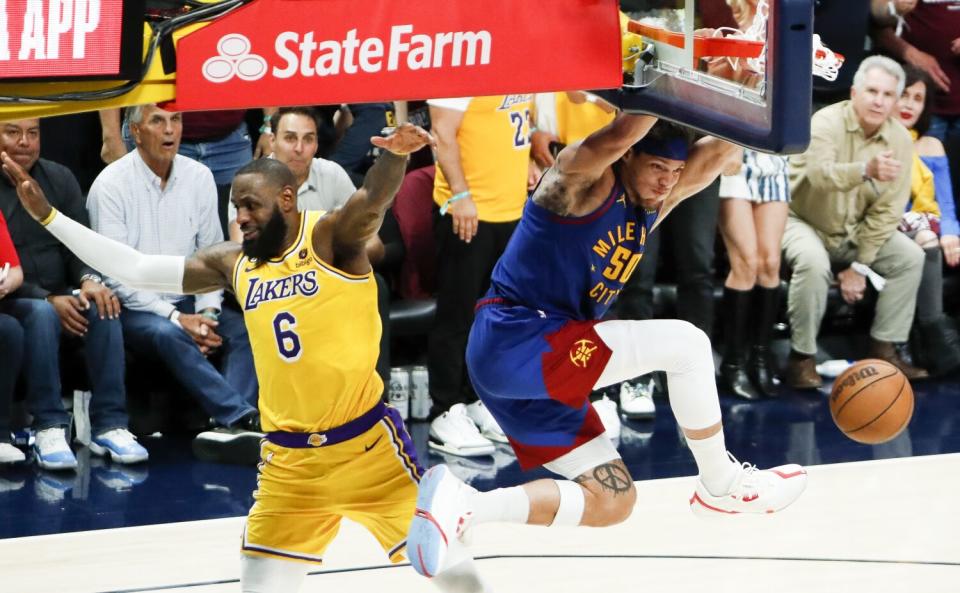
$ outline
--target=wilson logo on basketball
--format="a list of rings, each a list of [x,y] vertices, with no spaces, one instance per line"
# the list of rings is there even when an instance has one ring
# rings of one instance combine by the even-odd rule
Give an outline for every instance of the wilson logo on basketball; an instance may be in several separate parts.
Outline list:
[[[877,376],[880,372],[873,366],[866,366],[859,370],[846,375],[840,383],[836,384],[831,393],[831,399],[836,399],[839,393],[843,392],[846,388],[851,387],[862,380],[871,377]]]

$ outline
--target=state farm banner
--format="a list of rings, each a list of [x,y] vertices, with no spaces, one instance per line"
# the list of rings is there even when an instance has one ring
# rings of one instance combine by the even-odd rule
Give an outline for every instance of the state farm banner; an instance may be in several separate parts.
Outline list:
[[[285,105],[365,102],[619,87],[621,83],[620,39],[617,0],[404,0],[258,0],[181,39],[177,47],[177,110],[219,109]]]

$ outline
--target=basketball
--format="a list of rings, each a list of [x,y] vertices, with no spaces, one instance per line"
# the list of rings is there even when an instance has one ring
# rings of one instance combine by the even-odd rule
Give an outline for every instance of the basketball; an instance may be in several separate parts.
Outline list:
[[[840,430],[852,440],[866,444],[877,444],[887,442],[901,433],[909,423],[914,409],[914,397],[912,388],[903,373],[893,365],[885,361],[876,359],[866,359],[855,363],[836,378],[829,401],[832,418]]]

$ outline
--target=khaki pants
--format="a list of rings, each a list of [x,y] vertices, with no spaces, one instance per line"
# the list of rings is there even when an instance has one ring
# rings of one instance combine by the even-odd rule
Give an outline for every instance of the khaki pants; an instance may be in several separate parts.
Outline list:
[[[831,265],[847,266],[856,259],[856,247],[848,242],[829,252],[812,227],[794,216],[789,216],[782,242],[784,257],[792,271],[788,294],[788,314],[791,326],[791,346],[796,352],[813,355],[817,350],[816,339],[826,308],[828,288],[836,280]],[[870,268],[886,279],[885,288],[880,292],[870,334],[876,340],[894,342],[906,342],[913,321],[924,256],[923,249],[897,230],[882,246]]]

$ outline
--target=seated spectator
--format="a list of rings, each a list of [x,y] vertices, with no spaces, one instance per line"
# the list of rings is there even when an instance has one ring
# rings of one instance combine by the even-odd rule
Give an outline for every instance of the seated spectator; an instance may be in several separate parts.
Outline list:
[[[811,144],[805,153],[790,158],[790,211],[783,239],[784,258],[792,271],[788,295],[788,312],[792,331],[787,373],[787,384],[798,389],[821,387],[822,381],[815,369],[816,339],[826,308],[828,288],[836,277],[843,299],[851,304],[863,299],[869,274],[880,293],[870,333],[869,357],[883,359],[897,366],[910,379],[924,378],[929,374],[902,359],[894,344],[907,341],[913,319],[922,269],[923,253],[919,246],[896,230],[910,194],[909,166],[914,149],[909,134],[892,116],[903,89],[905,76],[900,65],[886,57],[872,56],[863,61],[854,77],[849,100],[827,106],[813,115],[811,126]]]
[[[357,189],[343,167],[332,161],[315,156],[318,149],[318,130],[316,112],[308,107],[279,108],[271,118],[272,140],[269,156],[286,164],[295,175],[298,183],[297,206],[300,211],[313,210],[331,211],[340,208]],[[242,243],[242,234],[236,223],[236,208],[231,202],[228,207],[229,232],[231,240]]]
[[[217,191],[209,168],[177,153],[181,131],[180,115],[150,104],[127,109],[127,120],[137,148],[107,166],[91,187],[88,203],[94,230],[146,253],[188,257],[199,249],[223,240],[217,213]],[[239,448],[238,457],[258,447],[260,435],[256,380],[249,341],[241,314],[229,308],[221,309],[221,290],[192,297],[133,290],[108,279],[123,304],[123,330],[128,346],[139,354],[160,359],[177,380],[219,424],[232,429],[219,436],[202,433],[199,438],[208,438],[230,449]],[[220,349],[223,375],[206,357]]]
[[[912,346],[914,361],[924,366],[935,376],[945,375],[960,368],[960,338],[943,313],[943,274],[941,252],[949,266],[956,267],[960,262],[960,226],[957,219],[949,168],[943,144],[936,138],[926,135],[930,121],[930,107],[935,89],[927,74],[919,68],[907,65],[906,70],[906,86],[898,104],[897,117],[913,136],[915,150],[911,168],[911,201],[898,227],[924,250],[925,258],[918,296]]]
[[[124,354],[119,302],[111,290],[103,284],[96,271],[86,266],[32,219],[23,208],[9,179],[5,177],[0,186],[0,207],[4,214],[23,269],[24,281],[18,292],[0,301],[0,312],[17,319],[23,330],[24,357],[22,368],[26,385],[28,406],[37,433],[34,447],[38,464],[45,469],[76,469],[77,461],[65,437],[70,418],[63,407],[60,369],[60,347],[75,348],[84,343],[86,368],[92,391],[90,410],[93,437],[89,447],[95,455],[108,455],[123,464],[147,460],[148,453],[129,432],[124,379]],[[39,157],[41,139],[38,119],[5,122],[0,129],[0,146],[31,174],[55,203],[55,207],[84,224],[88,221],[78,181],[66,167]]]
[[[3,354],[4,362],[0,367],[0,464],[21,462],[25,460],[24,453],[12,445],[11,420],[11,409],[13,392],[23,356],[23,331],[16,319],[0,312],[0,350]],[[0,301],[18,289],[23,281],[22,269],[11,239],[9,235],[4,217],[0,213]]]

